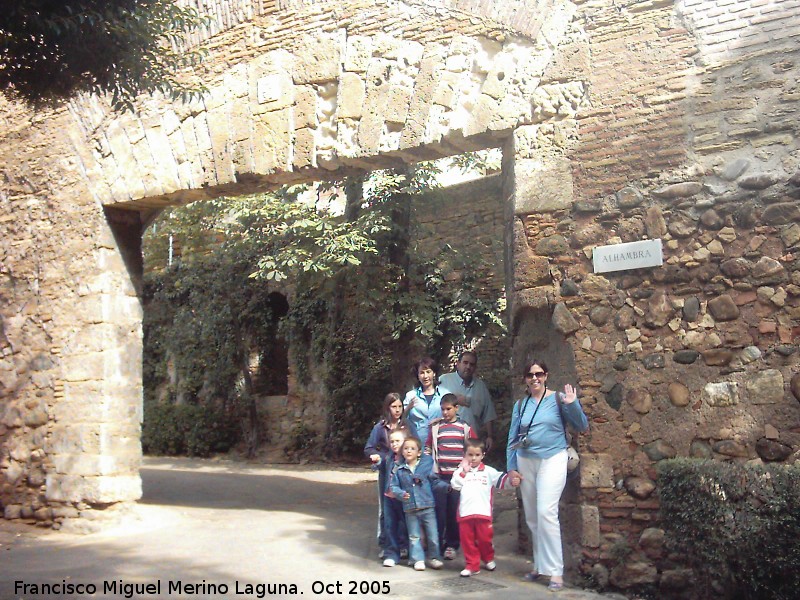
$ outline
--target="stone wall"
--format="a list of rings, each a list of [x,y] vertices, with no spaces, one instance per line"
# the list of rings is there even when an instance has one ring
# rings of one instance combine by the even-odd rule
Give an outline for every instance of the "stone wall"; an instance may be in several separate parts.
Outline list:
[[[800,446],[800,356],[800,264],[797,260],[800,226],[800,157],[797,118],[799,108],[796,2],[632,2],[612,3],[579,3],[577,15],[590,56],[588,108],[556,124],[518,128],[507,150],[508,193],[514,196],[509,267],[515,290],[510,298],[514,365],[534,355],[553,356],[561,382],[577,378],[592,427],[580,442],[583,459],[580,487],[567,492],[568,564],[602,583],[625,589],[642,585],[661,586],[664,595],[689,585],[687,574],[665,559],[659,522],[654,464],[670,456],[695,456],[737,461],[795,462]],[[594,274],[592,247],[651,238],[664,241],[664,266],[650,269]],[[621,561],[619,548],[633,551]]]
[[[584,462],[581,485],[568,494],[569,558],[580,570],[622,588],[676,580],[661,554],[652,466],[665,455],[711,455],[723,460],[795,460],[798,447],[798,179],[798,0],[512,0],[500,11],[482,0],[206,2],[219,18],[207,39],[211,57],[203,71],[185,75],[208,86],[208,96],[190,105],[174,105],[157,98],[142,99],[137,114],[113,115],[103,99],[83,97],[56,111],[34,113],[0,102],[1,225],[0,328],[0,499],[6,517],[33,516],[42,523],[57,523],[86,509],[137,498],[141,388],[138,242],[143,224],[163,205],[267,189],[277,185],[502,145],[505,264],[513,376],[531,352],[553,357],[557,382],[578,381],[592,420],[592,432],[581,440]],[[664,267],[602,276],[591,272],[592,246],[650,237],[664,240]],[[634,551],[620,563],[614,549],[624,543]]]

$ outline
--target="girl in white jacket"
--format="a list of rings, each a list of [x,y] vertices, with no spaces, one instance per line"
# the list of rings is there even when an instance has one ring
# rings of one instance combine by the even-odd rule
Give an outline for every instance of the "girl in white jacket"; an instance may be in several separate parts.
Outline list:
[[[461,491],[458,513],[459,532],[466,564],[460,575],[466,577],[480,572],[480,563],[482,559],[488,571],[495,570],[493,539],[493,490],[519,485],[519,478],[516,474],[510,477],[507,473],[499,471],[482,463],[485,453],[485,443],[478,439],[467,439],[465,443],[465,457],[451,479],[451,488]]]

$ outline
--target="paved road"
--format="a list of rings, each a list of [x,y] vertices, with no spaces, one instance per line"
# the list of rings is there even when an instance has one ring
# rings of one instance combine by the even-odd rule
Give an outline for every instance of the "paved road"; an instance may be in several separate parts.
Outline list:
[[[554,600],[543,585],[522,583],[519,578],[530,566],[516,551],[514,496],[499,498],[496,534],[498,570],[461,579],[462,560],[448,561],[443,571],[416,572],[406,566],[383,568],[378,560],[374,533],[375,511],[375,474],[367,469],[300,466],[256,466],[209,460],[147,458],[142,471],[144,497],[125,522],[92,535],[80,535],[38,529],[0,520],[0,600],[82,600],[86,598],[160,600],[191,599],[246,600],[257,598],[450,598],[467,594],[471,598]],[[565,589],[557,597],[572,600],[610,598],[575,589]],[[62,585],[45,592],[43,584]]]

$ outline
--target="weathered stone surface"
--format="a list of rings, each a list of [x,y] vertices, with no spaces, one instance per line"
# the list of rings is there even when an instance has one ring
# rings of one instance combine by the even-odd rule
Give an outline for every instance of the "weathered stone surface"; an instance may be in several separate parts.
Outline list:
[[[590,299],[594,298],[601,299],[611,295],[614,291],[614,284],[602,275],[588,274],[581,283],[582,296]]]
[[[652,295],[648,303],[648,312],[646,322],[647,325],[653,327],[662,327],[668,323],[673,316],[674,312],[669,296],[662,290],[659,291]]]
[[[581,488],[611,488],[614,484],[613,458],[607,454],[600,454],[582,453],[581,458],[581,473],[580,480]]]
[[[581,505],[581,544],[590,548],[596,548],[600,546],[601,542],[599,509],[595,506],[585,505]]]
[[[671,382],[668,387],[668,394],[670,401],[674,406],[683,407],[688,406],[690,399],[690,391],[684,384],[677,382]]]
[[[762,459],[769,462],[784,461],[792,454],[792,447],[774,440],[772,440],[765,438],[760,438],[756,444],[756,452]]]
[[[570,161],[566,159],[551,158],[546,160],[532,159],[517,159],[514,164],[514,179],[516,188],[514,196],[515,208],[515,214],[519,215],[540,212],[549,212],[570,208],[573,198],[573,188],[571,166]]]
[[[568,335],[577,331],[580,327],[580,325],[571,313],[564,303],[558,303],[553,310],[552,322],[555,329],[564,335]]]
[[[591,323],[597,326],[602,326],[606,324],[610,318],[612,310],[609,306],[596,306],[592,308],[589,314],[589,318]]]
[[[784,401],[784,379],[782,373],[776,369],[768,369],[754,373],[745,383],[745,389],[751,403],[756,404],[776,404]]]
[[[741,444],[732,440],[722,440],[713,444],[712,448],[716,453],[731,457],[748,457],[748,450]]]
[[[623,400],[624,394],[624,387],[620,384],[614,384],[608,392],[606,396],[606,401],[609,406],[614,409],[619,410],[621,406]]]
[[[739,158],[725,165],[724,169],[720,173],[720,177],[728,181],[732,181],[736,179],[746,171],[750,164],[750,160],[743,158]]]
[[[795,202],[785,202],[770,205],[766,207],[762,215],[761,219],[764,224],[771,225],[781,225],[797,221],[800,221],[800,205]]]
[[[635,188],[631,187],[626,187],[616,192],[617,205],[622,209],[636,207],[642,204],[643,200],[643,196],[641,192]]]
[[[733,352],[731,350],[724,348],[713,348],[711,349],[703,350],[701,354],[706,365],[711,366],[724,366],[730,364],[734,356]]]
[[[718,213],[713,209],[708,209],[702,214],[700,218],[700,222],[708,229],[714,230],[718,230],[722,228],[725,223]]]
[[[739,317],[740,312],[738,307],[731,297],[727,294],[723,294],[713,299],[708,302],[708,309],[710,313],[716,321],[731,321]]]
[[[561,282],[560,291],[561,297],[570,297],[579,295],[580,289],[577,283],[573,280],[569,279],[566,279]]]
[[[680,350],[673,354],[673,361],[682,364],[691,364],[695,362],[700,355],[698,351],[690,349]]]
[[[684,215],[679,214],[670,219],[667,226],[669,233],[678,238],[687,238],[693,235],[697,229],[696,223],[690,218]]]
[[[652,494],[656,487],[655,483],[651,480],[643,477],[631,476],[624,479],[624,486],[630,495],[638,499],[646,499]]]
[[[658,559],[663,555],[664,549],[664,544],[666,536],[665,531],[659,528],[645,528],[642,532],[639,538],[639,546],[648,558],[653,559]]]
[[[614,317],[614,321],[615,327],[619,330],[628,330],[632,328],[636,321],[636,317],[632,308],[626,305],[621,308]]]
[[[614,568],[611,572],[609,580],[613,586],[623,589],[627,589],[638,585],[651,584],[657,581],[658,577],[657,569],[655,565],[649,562],[633,560],[629,560]]]
[[[673,458],[677,457],[677,452],[675,448],[664,440],[659,439],[644,445],[642,448],[645,453],[651,460],[656,461]]]
[[[800,401],[800,373],[795,373],[792,377],[790,383],[790,389],[796,400]]]
[[[541,239],[536,245],[535,250],[537,254],[554,257],[564,255],[569,252],[569,245],[565,237],[560,235],[554,235]]]
[[[666,223],[661,210],[658,206],[652,206],[647,208],[645,215],[645,225],[648,236],[652,239],[662,238],[667,232]]]
[[[778,178],[773,173],[763,173],[759,174],[755,174],[744,177],[738,180],[738,184],[741,188],[749,190],[763,190],[773,185],[778,182]]]
[[[784,267],[776,260],[766,256],[762,256],[754,266],[752,272],[752,276],[763,284],[767,283],[784,281],[786,278],[786,273]]]
[[[646,356],[642,359],[642,363],[645,369],[649,370],[656,369],[660,369],[665,367],[665,358],[663,354],[659,353],[654,353]]]
[[[720,268],[723,274],[731,278],[742,279],[750,275],[753,266],[751,262],[743,258],[736,258],[722,262]]]
[[[694,296],[685,299],[682,310],[683,318],[688,322],[692,322],[696,321],[700,313],[701,304],[698,298]]]
[[[722,407],[735,405],[739,403],[738,383],[734,382],[725,381],[727,382],[709,383],[704,386],[701,396],[702,400],[710,406],[717,407]]]
[[[647,414],[652,408],[652,396],[645,390],[637,388],[626,391],[625,398],[626,402],[639,414]]]
[[[661,198],[671,199],[692,197],[700,193],[703,189],[702,183],[697,182],[683,182],[666,186],[650,192],[655,196]]]
[[[703,440],[693,440],[690,446],[690,456],[693,458],[713,458],[713,452],[710,445],[707,441]]]

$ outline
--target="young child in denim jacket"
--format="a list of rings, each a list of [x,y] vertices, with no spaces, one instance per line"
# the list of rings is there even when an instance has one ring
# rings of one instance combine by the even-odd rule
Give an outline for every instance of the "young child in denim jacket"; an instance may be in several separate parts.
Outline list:
[[[394,567],[400,560],[404,551],[407,552],[409,544],[407,528],[402,500],[395,498],[390,488],[397,469],[403,461],[401,452],[402,446],[408,432],[404,429],[399,429],[389,433],[389,445],[394,454],[381,463],[384,474],[384,478],[387,483],[382,495],[383,505],[383,528],[385,535],[385,542],[382,548],[384,552],[383,567]]]
[[[433,487],[440,484],[437,477],[433,472],[433,458],[422,453],[422,444],[418,438],[408,436],[403,443],[402,448],[403,461],[395,471],[391,486],[391,490],[395,497],[403,501],[409,538],[409,547],[410,558],[415,570],[421,571],[426,569],[425,554],[421,541],[422,529],[426,538],[428,563],[434,569],[441,569],[443,565],[439,548]]]

